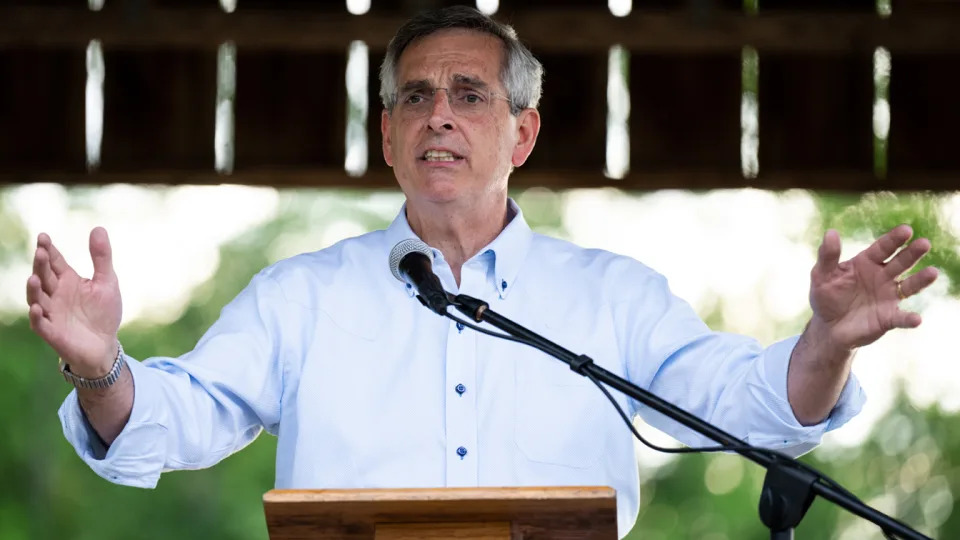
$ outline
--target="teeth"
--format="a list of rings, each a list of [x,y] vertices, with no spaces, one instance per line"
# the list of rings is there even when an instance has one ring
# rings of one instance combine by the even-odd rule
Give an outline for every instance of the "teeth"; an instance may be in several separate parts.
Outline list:
[[[429,150],[424,153],[424,159],[428,161],[454,161],[455,159],[454,154],[450,152],[446,151],[434,150]]]

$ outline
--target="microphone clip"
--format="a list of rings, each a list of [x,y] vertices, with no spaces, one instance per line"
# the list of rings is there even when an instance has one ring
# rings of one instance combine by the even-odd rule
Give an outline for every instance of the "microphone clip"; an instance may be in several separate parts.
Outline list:
[[[478,299],[466,295],[460,294],[452,298],[451,304],[464,314],[470,317],[478,323],[483,321],[484,312],[489,309],[489,304]]]

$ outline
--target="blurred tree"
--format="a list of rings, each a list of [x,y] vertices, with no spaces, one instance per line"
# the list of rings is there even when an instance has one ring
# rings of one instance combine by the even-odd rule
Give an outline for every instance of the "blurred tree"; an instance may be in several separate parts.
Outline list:
[[[828,228],[838,229],[843,237],[869,240],[902,223],[910,224],[914,231],[914,238],[925,237],[932,242],[932,250],[917,269],[927,266],[936,266],[948,278],[950,294],[955,296],[960,294],[960,255],[956,236],[951,232],[945,216],[944,205],[947,198],[931,194],[915,193],[898,195],[890,192],[882,192],[854,196],[832,195],[821,193],[816,198],[820,211],[823,232]],[[814,244],[820,243],[817,237]]]
[[[5,191],[0,191],[0,236],[0,269],[17,259],[22,258],[24,253],[28,252],[29,239],[25,228],[15,212],[9,206],[9,198]]]

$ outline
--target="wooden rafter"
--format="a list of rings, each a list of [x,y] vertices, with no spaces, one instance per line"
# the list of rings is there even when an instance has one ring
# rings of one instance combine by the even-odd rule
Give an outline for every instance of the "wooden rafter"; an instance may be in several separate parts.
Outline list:
[[[621,44],[633,51],[656,53],[692,53],[740,50],[746,44],[765,51],[788,52],[845,53],[870,51],[881,45],[895,52],[928,53],[960,51],[960,16],[931,13],[909,13],[884,19],[874,14],[818,12],[779,12],[752,16],[720,10],[708,14],[635,12],[628,17],[616,18],[600,8],[591,10],[551,9],[517,11],[507,18],[535,52],[605,51],[611,44]],[[162,48],[211,49],[229,39],[242,49],[344,51],[352,40],[364,40],[373,50],[381,50],[405,17],[373,14],[355,16],[345,13],[243,10],[228,14],[212,9],[150,9],[136,19],[121,11],[99,13],[76,9],[33,7],[0,7],[0,48],[57,48],[83,46],[95,37],[111,48]]]

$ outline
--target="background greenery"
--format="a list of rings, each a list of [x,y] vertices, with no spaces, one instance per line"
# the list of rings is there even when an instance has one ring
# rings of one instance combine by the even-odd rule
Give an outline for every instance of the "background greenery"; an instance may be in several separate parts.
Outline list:
[[[101,479],[83,465],[63,437],[56,412],[68,389],[55,372],[55,354],[29,330],[24,311],[0,326],[0,424],[5,428],[0,450],[0,536],[4,540],[36,539],[136,538],[155,539],[266,538],[260,495],[272,488],[276,442],[269,434],[210,470],[166,473],[155,491],[115,486]],[[960,486],[960,418],[935,407],[917,410],[901,393],[894,408],[879,422],[864,445],[844,453],[812,453],[803,458],[834,477],[864,499],[939,538],[960,538],[960,516],[953,512],[953,495]],[[768,538],[755,512],[764,471],[735,456],[683,456],[658,469],[643,481],[639,523],[630,538],[650,540],[682,538],[723,539]],[[121,337],[129,354],[140,359],[156,354],[175,355],[189,350],[218,314],[221,307],[239,291],[256,271],[269,263],[270,246],[284,231],[320,228],[334,220],[351,219],[372,230],[389,224],[381,215],[365,210],[361,202],[370,194],[341,192],[325,194],[319,206],[304,192],[282,191],[279,216],[223,246],[218,272],[195,291],[192,302],[179,319],[168,325],[131,324],[122,328]],[[959,244],[942,221],[940,196],[923,194],[847,196],[816,194],[822,222],[811,227],[809,242],[812,250],[826,227],[838,227],[844,237],[874,235],[904,221],[913,224],[917,234],[931,238],[935,247],[927,262],[944,270],[954,296],[960,286]],[[857,520],[823,501],[816,502],[797,533],[797,538],[879,538],[873,527],[850,528]],[[8,204],[6,191],[0,191],[0,269],[26,258],[33,240]],[[536,198],[525,212],[534,229],[564,235],[560,198]],[[719,309],[701,315],[717,329],[724,329]],[[779,329],[782,336],[801,330],[803,319]],[[27,277],[4,272],[3,279],[21,283]],[[70,197],[81,205],[85,192],[72,191]],[[721,485],[722,496],[710,492],[706,485]]]

